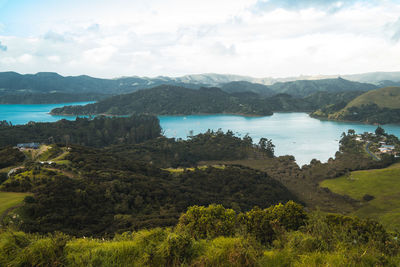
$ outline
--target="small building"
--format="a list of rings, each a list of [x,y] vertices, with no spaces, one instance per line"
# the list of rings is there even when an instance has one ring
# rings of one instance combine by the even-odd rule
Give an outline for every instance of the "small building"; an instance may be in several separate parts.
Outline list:
[[[17,144],[17,148],[22,149],[38,149],[40,147],[40,143],[37,143],[33,142],[31,143],[23,143]]]
[[[391,149],[380,147],[382,148],[378,148],[381,154],[382,153],[389,153],[393,151]]]
[[[387,144],[383,145],[380,147],[385,148],[392,150],[396,148],[395,147],[394,145],[385,145]]]

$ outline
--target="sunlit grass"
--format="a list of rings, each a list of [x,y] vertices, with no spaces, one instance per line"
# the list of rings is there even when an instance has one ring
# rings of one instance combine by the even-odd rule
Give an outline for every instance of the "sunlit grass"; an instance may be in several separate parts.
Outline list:
[[[205,170],[206,169],[211,166],[206,165],[201,165],[203,166],[197,166],[195,169],[194,167],[184,168],[165,168],[164,170],[168,171],[172,173],[183,173],[185,171],[194,171],[197,167],[197,169],[201,170]],[[219,169],[225,169],[225,165],[210,165],[212,166],[211,167]]]
[[[5,192],[0,192],[0,215],[8,209],[17,205],[21,203],[25,197],[26,196],[31,195],[28,193],[23,193]]]
[[[357,200],[363,201],[363,197],[366,194],[373,196],[375,198],[368,202],[363,202],[363,206],[354,212],[354,215],[364,218],[371,218],[379,221],[389,229],[400,229],[400,164],[396,164],[384,169],[361,171],[357,171],[353,172],[349,175],[340,177],[335,179],[326,180],[321,182],[320,186],[329,188],[332,191],[336,193],[349,196]]]

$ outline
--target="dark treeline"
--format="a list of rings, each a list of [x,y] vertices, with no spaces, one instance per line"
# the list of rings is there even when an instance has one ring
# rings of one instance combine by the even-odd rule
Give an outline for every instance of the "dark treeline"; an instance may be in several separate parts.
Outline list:
[[[17,149],[12,148],[14,147],[8,146],[6,147],[0,148],[0,169],[21,163],[25,160],[25,155]]]
[[[68,106],[51,110],[53,114],[74,114],[85,115],[102,114],[125,115],[136,113],[146,113],[159,115],[198,114],[203,114],[230,113],[252,115],[272,115],[272,111],[313,111],[328,105],[341,103],[350,101],[361,93],[352,91],[348,92],[319,92],[304,98],[294,97],[288,94],[278,94],[273,96],[263,97],[256,93],[252,92],[241,92],[227,93],[218,88],[201,88],[198,90],[189,89],[181,87],[163,85],[152,89],[142,90],[129,94],[116,96],[105,99],[96,103],[83,106]]]
[[[400,123],[400,109],[396,109],[382,108],[375,104],[371,104],[367,105],[363,105],[359,107],[353,106],[349,107],[347,111],[339,113],[334,118],[340,120],[355,121],[369,123],[378,123],[382,124],[391,123]]]
[[[243,138],[236,137],[230,130],[225,133],[221,131],[209,131],[205,133],[191,136],[186,140],[181,140],[169,139],[164,137],[150,140],[136,145],[118,145],[107,148],[108,152],[121,155],[123,157],[151,162],[156,166],[163,167],[177,167],[181,166],[185,167],[196,166],[197,162],[207,160],[225,160],[244,159],[258,157],[272,157],[274,154],[274,147],[270,140],[264,139],[269,142],[262,149],[260,145],[254,146],[250,137],[246,136]]]
[[[123,118],[113,118],[101,116],[93,119],[83,118],[78,118],[74,121],[69,121],[64,119],[54,123],[36,123],[32,122],[25,125],[10,126],[5,122],[1,123],[0,132],[0,146],[15,145],[19,143],[37,142],[42,143],[53,143],[76,144],[98,147],[121,143],[137,143],[160,136],[161,130],[158,119],[154,116],[140,115],[132,115],[134,116]]]

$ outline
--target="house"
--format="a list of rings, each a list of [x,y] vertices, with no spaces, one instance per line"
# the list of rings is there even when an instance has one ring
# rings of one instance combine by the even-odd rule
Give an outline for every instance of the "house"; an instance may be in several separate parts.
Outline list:
[[[38,149],[40,147],[40,143],[36,143],[32,142],[33,143],[23,143],[17,144],[17,148],[22,149]]]
[[[382,153],[391,153],[392,151],[392,150],[387,148],[381,147],[382,148],[378,148],[381,154]]]

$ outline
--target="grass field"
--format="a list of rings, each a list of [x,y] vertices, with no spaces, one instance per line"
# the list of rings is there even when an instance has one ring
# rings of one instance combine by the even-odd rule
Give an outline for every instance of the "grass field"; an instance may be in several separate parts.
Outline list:
[[[347,176],[343,176],[335,179],[326,180],[321,182],[320,186],[329,188],[332,191],[343,195],[347,195],[355,199],[363,201],[363,206],[357,210],[353,214],[361,218],[372,218],[384,224],[387,228],[392,230],[396,229],[400,229],[400,162],[387,168],[378,170],[356,171]],[[374,196],[374,199],[368,202],[362,200],[365,193]]]
[[[185,171],[193,171],[196,169],[192,167],[188,167],[190,168],[165,168],[164,170],[168,171],[172,173],[183,173]],[[197,169],[204,170],[208,168],[209,166],[220,169],[224,169],[226,167],[223,165],[205,165],[201,166],[197,166]]]
[[[0,215],[9,208],[10,208],[17,205],[23,201],[24,197],[30,195],[29,193],[23,193],[5,192],[0,192]]]
[[[366,105],[372,103],[376,104],[382,108],[386,107],[387,108],[396,109],[400,108],[400,87],[386,87],[388,88],[383,88],[375,90],[370,91],[365,93],[351,101],[346,107],[347,108],[354,106],[361,107],[359,106]]]

